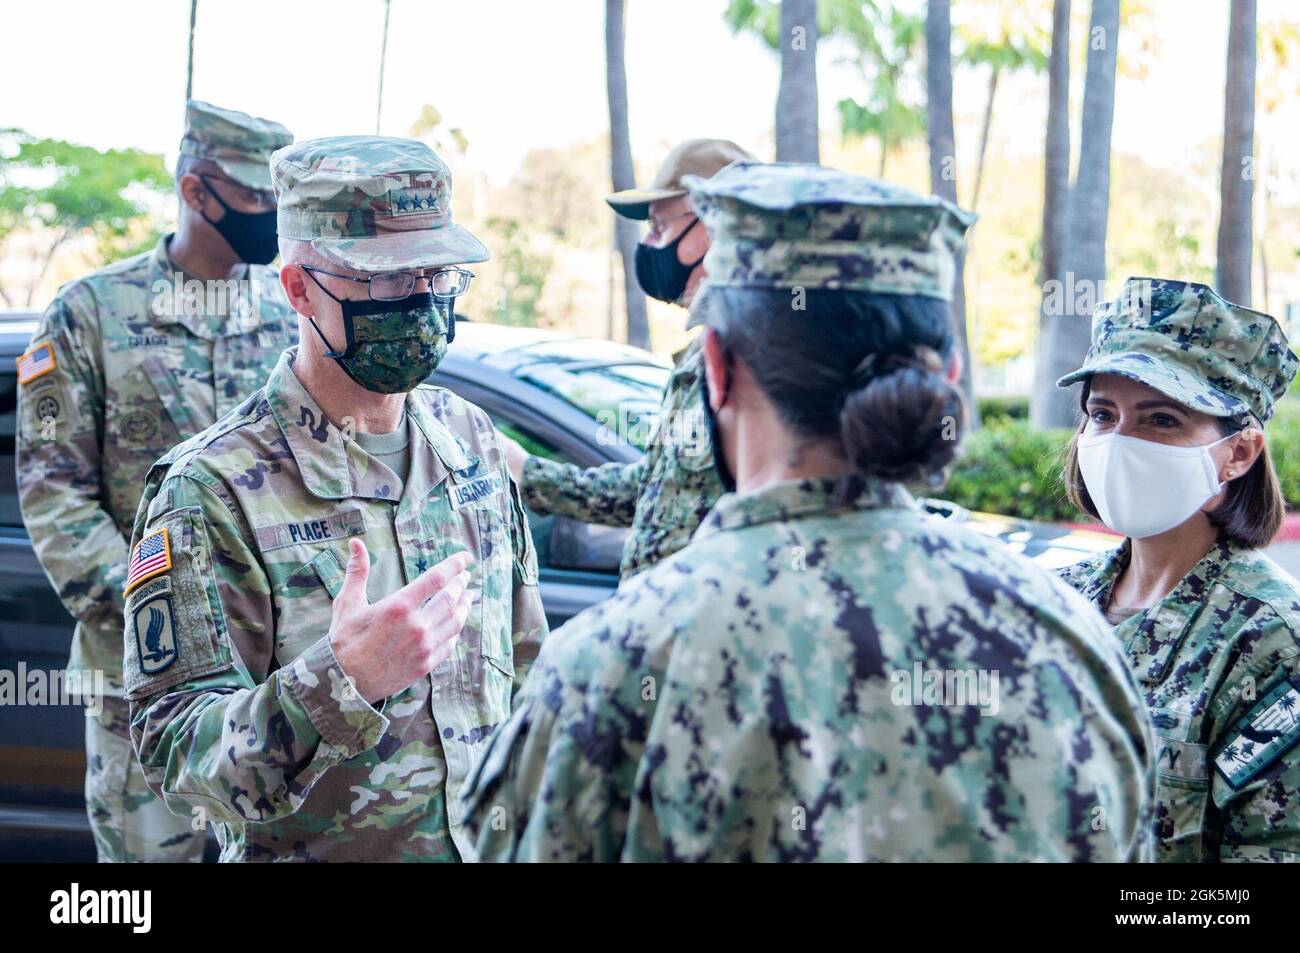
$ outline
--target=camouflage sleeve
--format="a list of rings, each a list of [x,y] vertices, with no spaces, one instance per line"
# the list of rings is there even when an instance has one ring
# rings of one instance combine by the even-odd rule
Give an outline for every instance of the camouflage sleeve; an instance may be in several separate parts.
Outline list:
[[[1300,862],[1300,747],[1295,743],[1300,740],[1300,661],[1293,657],[1279,667],[1252,679],[1257,688],[1253,705],[1237,705],[1215,745],[1210,750],[1214,806],[1222,820],[1222,833],[1217,859],[1222,862]]]
[[[510,488],[512,513],[511,534],[514,555],[511,623],[515,692],[521,688],[548,632],[548,625],[540,595],[537,556],[527,518],[520,496],[519,488],[503,467],[504,476]]]
[[[242,520],[214,486],[188,475],[168,477],[142,519],[137,519],[136,544],[148,543],[164,557],[141,579],[135,569],[126,605],[125,672],[134,745],[148,783],[175,814],[202,810],[208,819],[230,823],[271,821],[296,811],[325,770],[376,745],[389,721],[362,699],[334,656],[327,631],[288,666],[272,670],[276,632],[267,580],[258,558],[246,541]]]
[[[463,789],[467,830],[475,841],[477,859],[487,862],[619,861],[624,851],[635,775],[642,760],[655,704],[644,695],[647,678],[662,682],[663,672],[645,665],[634,670],[618,646],[595,646],[591,636],[604,617],[589,609],[550,636],[528,682],[518,696],[512,715],[497,729]]]
[[[542,515],[553,514],[591,523],[622,527],[631,527],[647,469],[644,455],[632,464],[609,463],[591,469],[530,455],[524,465],[522,486],[524,502],[535,512]]]
[[[16,478],[20,507],[36,555],[69,612],[86,625],[97,628],[117,625],[121,617],[127,541],[106,509],[101,479],[101,438],[104,422],[104,387],[92,336],[97,333],[95,297],[85,285],[73,285],[54,301],[44,315],[27,353],[35,359],[18,389],[16,449]]]

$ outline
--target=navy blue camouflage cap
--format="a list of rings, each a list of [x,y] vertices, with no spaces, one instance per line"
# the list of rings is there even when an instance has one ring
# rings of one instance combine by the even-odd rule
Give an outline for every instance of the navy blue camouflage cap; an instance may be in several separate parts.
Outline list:
[[[1193,282],[1154,278],[1129,278],[1118,300],[1100,305],[1094,313],[1091,345],[1081,368],[1056,381],[1063,388],[1097,374],[1114,374],[1139,381],[1189,408],[1219,417],[1237,417],[1251,413],[1263,424],[1273,415],[1277,401],[1285,394],[1300,365],[1278,321],[1270,315],[1228,302],[1209,286]]]
[[[707,227],[712,244],[705,258],[706,287],[796,288],[857,290],[951,299],[958,255],[976,216],[937,196],[925,196],[889,183],[813,164],[736,162],[710,178],[684,177],[694,207]]]

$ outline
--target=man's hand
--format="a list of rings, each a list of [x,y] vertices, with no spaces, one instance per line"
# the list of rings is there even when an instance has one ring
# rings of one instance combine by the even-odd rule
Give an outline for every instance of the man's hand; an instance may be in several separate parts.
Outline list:
[[[522,486],[522,476],[524,464],[531,454],[519,443],[505,434],[499,432],[499,437],[505,450],[509,472],[516,483]]]
[[[363,698],[372,704],[401,691],[448,659],[469,613],[473,597],[468,591],[470,554],[457,553],[438,563],[401,589],[371,605],[365,591],[370,568],[366,545],[355,537],[350,540],[350,554],[344,583],[334,600],[329,638],[336,658]]]

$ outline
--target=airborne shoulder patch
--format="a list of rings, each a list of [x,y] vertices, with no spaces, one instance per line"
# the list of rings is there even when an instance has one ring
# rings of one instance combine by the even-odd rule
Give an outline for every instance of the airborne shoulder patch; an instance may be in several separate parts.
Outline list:
[[[132,554],[129,563],[124,595],[130,595],[132,591],[145,581],[170,571],[172,567],[172,562],[167,528],[164,527],[143,537]]]
[[[1263,694],[1252,708],[1234,724],[1226,739],[1213,758],[1215,767],[1232,788],[1237,791],[1256,777],[1300,740],[1300,678],[1283,678]]]
[[[164,586],[160,592],[148,596],[137,603],[131,616],[141,673],[147,675],[155,675],[169,668],[176,660],[178,656],[170,587]]]
[[[56,362],[52,346],[48,341],[35,347],[23,354],[16,360],[18,381],[19,385],[24,385],[53,371],[56,367]]]

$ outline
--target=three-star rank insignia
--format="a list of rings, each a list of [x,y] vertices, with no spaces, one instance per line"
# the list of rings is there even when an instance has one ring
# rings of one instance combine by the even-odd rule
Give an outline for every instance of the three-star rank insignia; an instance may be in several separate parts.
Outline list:
[[[418,214],[428,214],[442,211],[438,189],[428,189],[411,188],[407,189],[391,189],[388,194],[391,214],[395,216]]]

